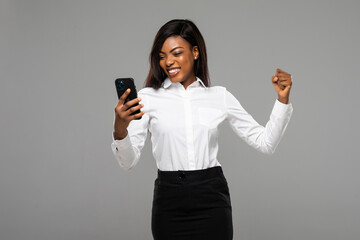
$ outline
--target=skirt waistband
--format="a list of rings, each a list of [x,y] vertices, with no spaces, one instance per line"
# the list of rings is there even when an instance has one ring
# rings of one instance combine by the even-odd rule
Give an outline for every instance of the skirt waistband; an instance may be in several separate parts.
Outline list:
[[[216,166],[210,168],[198,170],[189,170],[167,171],[162,171],[158,169],[158,179],[161,181],[171,182],[186,181],[199,181],[220,176],[223,176],[222,166]]]

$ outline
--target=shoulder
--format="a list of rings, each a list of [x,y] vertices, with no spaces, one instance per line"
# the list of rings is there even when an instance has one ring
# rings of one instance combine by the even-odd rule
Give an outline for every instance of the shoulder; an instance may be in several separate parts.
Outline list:
[[[221,86],[210,86],[212,87],[207,87],[206,90],[207,91],[211,93],[222,94],[223,94],[227,91],[225,87]]]
[[[140,97],[144,103],[148,104],[159,98],[160,94],[161,88],[157,89],[155,89],[151,87],[145,87],[138,91],[138,97]]]
[[[226,88],[222,86],[211,86],[206,88],[210,89],[219,90],[217,91],[221,90],[225,90]]]
[[[158,93],[159,89],[158,90],[151,87],[145,87],[138,91],[138,95],[141,96],[151,96]]]
[[[230,88],[230,91],[225,87],[223,86],[215,86],[208,88],[212,90],[209,91],[213,91],[219,98],[223,99],[223,101],[225,105],[232,104],[240,104],[240,103],[236,97],[231,93],[232,90]]]
[[[154,90],[156,90],[150,87],[145,87],[141,89],[137,92],[140,94],[146,94]]]

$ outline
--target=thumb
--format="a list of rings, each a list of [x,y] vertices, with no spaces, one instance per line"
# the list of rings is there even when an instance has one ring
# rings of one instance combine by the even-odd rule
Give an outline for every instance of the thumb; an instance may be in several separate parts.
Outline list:
[[[288,97],[291,87],[291,85],[289,85],[285,87],[283,91]]]
[[[274,87],[277,92],[281,91],[281,87],[280,89],[278,82],[278,78],[274,76],[272,76],[272,83]]]

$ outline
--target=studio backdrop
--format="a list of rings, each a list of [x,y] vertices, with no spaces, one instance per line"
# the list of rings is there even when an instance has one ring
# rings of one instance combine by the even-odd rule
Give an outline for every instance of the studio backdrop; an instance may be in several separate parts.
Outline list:
[[[290,99],[295,112],[274,155],[265,155],[253,149],[240,139],[226,123],[220,127],[218,159],[228,180],[233,208],[234,239],[255,240],[360,240],[359,141],[359,64],[360,60],[359,1],[268,1],[264,0],[222,1],[118,1],[114,0],[90,1],[0,0],[0,70],[1,75],[0,96],[0,240],[63,240],[67,239],[106,240],[120,239],[129,240],[152,239],[150,226],[153,189],[157,169],[151,150],[151,141],[147,139],[138,165],[129,171],[122,170],[111,152],[114,111],[117,101],[114,80],[119,77],[134,77],[138,90],[142,88],[149,69],[148,58],[154,37],[160,26],[175,17],[193,20],[204,36],[207,45],[211,84],[226,87],[259,123],[266,124],[277,96],[271,84],[271,78],[277,67],[293,75],[293,84]]]

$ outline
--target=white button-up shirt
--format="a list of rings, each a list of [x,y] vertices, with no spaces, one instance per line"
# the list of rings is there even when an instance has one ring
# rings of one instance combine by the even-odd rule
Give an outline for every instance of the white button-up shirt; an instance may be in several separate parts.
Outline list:
[[[144,105],[142,109],[145,113],[140,120],[132,120],[128,127],[128,135],[122,140],[113,140],[111,147],[115,157],[123,169],[130,169],[136,165],[140,158],[141,150],[149,133],[152,144],[152,152],[157,164],[157,168],[164,171],[189,170],[195,170],[204,169],[216,166],[221,166],[217,159],[218,147],[218,127],[223,121],[227,121],[236,134],[252,147],[264,153],[272,154],[278,145],[291,117],[293,109],[291,104],[284,104],[276,100],[270,118],[265,127],[258,124],[244,109],[236,98],[224,87],[218,86],[206,87],[199,78],[185,89],[181,83],[173,83],[168,77],[159,89],[143,88],[138,93]]]

